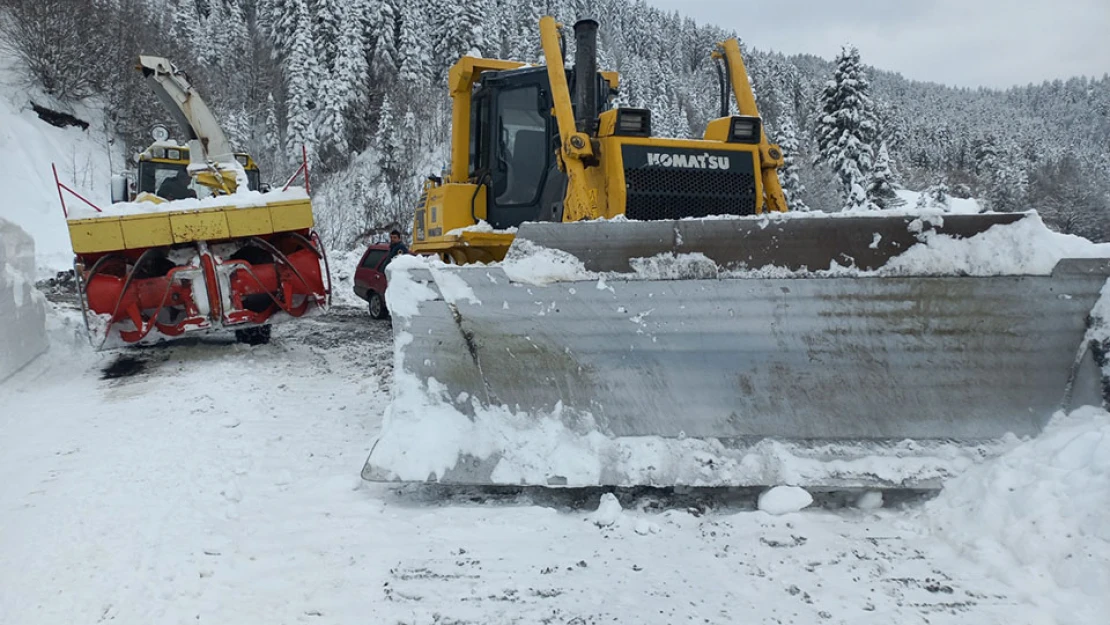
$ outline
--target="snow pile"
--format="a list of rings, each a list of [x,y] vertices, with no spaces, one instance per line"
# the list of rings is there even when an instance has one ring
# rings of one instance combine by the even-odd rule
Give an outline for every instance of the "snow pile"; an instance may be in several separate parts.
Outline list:
[[[758,509],[771,515],[780,515],[800,511],[813,503],[813,498],[807,490],[794,486],[777,486],[760,494],[757,503]]]
[[[1092,625],[1105,623],[1110,609],[1110,414],[1100,409],[1086,406],[1068,415],[1059,414],[1041,436],[948,482],[940,496],[926,507],[926,520],[937,535],[994,569],[994,573],[1002,580],[1029,593],[1029,597],[1056,610],[1060,623]]]
[[[478,223],[467,227],[453,229],[447,232],[445,236],[457,236],[466,233],[472,233],[491,234],[495,233],[504,234],[515,234],[519,228],[513,227],[501,230],[497,230],[490,224],[484,220],[478,220]]]
[[[294,187],[284,191],[276,190],[265,193],[250,190],[245,186],[232,195],[212,196],[200,199],[189,198],[167,202],[140,201],[111,204],[101,207],[105,212],[99,212],[82,203],[67,201],[69,212],[68,220],[96,218],[113,218],[126,215],[148,214],[168,212],[193,211],[218,208],[226,209],[259,207],[274,203],[295,201],[308,199],[308,195],[304,188]]]
[[[965,448],[945,443],[930,447],[909,443],[882,447],[830,443],[817,449],[769,439],[747,446],[734,446],[712,438],[644,436],[612,437],[600,431],[590,413],[575,413],[559,406],[550,413],[517,412],[501,405],[487,406],[470,396],[451,397],[444,386],[433,378],[423,385],[414,373],[404,367],[404,350],[415,338],[403,330],[395,338],[393,397],[370,459],[370,473],[376,480],[433,481],[458,479],[462,470],[467,478],[499,484],[544,484],[575,487],[603,485],[680,484],[693,486],[756,485],[783,483],[815,487],[862,482],[891,487],[915,487],[936,485],[1010,446]],[[394,314],[395,331],[400,319]]]
[[[636,258],[630,260],[630,265],[639,277],[643,279],[662,280],[707,279],[716,279],[719,274],[718,267],[714,261],[700,252],[683,254],[667,253],[661,254],[648,258]]]
[[[332,278],[332,304],[354,307],[362,307],[367,304],[354,293],[354,277],[365,250],[339,251],[328,250],[328,263]]]
[[[45,318],[46,299],[34,286],[32,278],[34,267],[34,242],[23,230],[0,217],[0,381],[4,380],[47,349]]]
[[[965,238],[941,234],[925,228],[927,223],[943,224],[943,214],[921,215],[909,227],[918,232],[918,243],[872,272],[834,263],[828,268],[795,271],[785,267],[769,265],[764,267],[724,271],[719,275],[723,278],[740,278],[867,277],[889,277],[911,275],[999,276],[1004,275],[1050,275],[1060,259],[1110,258],[1110,243],[1097,244],[1078,236],[1058,233],[1048,228],[1036,213],[1030,213],[1016,223],[996,225],[977,235]],[[839,218],[832,215],[816,217],[808,212],[804,218]]]
[[[594,280],[598,279],[598,275],[586,270],[582,262],[570,253],[543,247],[527,240],[515,240],[501,266],[512,281],[541,286],[557,282]]]
[[[1049,275],[1060,260],[1066,258],[1110,258],[1110,244],[1095,244],[1081,237],[1057,233],[1050,230],[1036,214],[1031,214],[1015,223],[1006,225],[997,225],[982,233],[966,239],[926,232],[921,234],[923,241],[892,260],[876,273],[886,275],[919,274],[924,273],[980,276],[1003,275]]]

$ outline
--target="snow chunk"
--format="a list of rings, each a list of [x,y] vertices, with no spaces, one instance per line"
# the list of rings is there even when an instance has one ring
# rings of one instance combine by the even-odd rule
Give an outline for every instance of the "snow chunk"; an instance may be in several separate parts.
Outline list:
[[[799,511],[809,506],[813,502],[813,498],[805,489],[794,486],[777,486],[760,494],[758,501],[759,510],[775,515],[780,515]]]
[[[582,262],[576,257],[569,253],[540,246],[528,240],[516,239],[502,264],[502,268],[511,280],[518,282],[540,286],[563,281],[581,281],[598,279],[598,275],[587,271]]]
[[[427,283],[414,277],[413,273],[420,270],[428,270],[437,261],[433,259],[414,255],[399,255],[392,260],[386,270],[388,283],[388,306],[392,314],[404,317],[412,317],[419,313],[419,303],[437,299],[438,295]]]
[[[618,521],[622,513],[622,507],[614,494],[610,493],[605,493],[601,497],[598,509],[589,516],[588,520],[599,527],[607,527],[612,525]]]
[[[862,510],[873,510],[881,508],[884,505],[882,492],[878,491],[866,491],[857,500],[856,507]]]

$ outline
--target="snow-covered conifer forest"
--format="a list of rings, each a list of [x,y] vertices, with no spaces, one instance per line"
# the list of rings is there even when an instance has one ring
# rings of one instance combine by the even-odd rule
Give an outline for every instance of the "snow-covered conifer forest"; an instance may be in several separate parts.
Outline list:
[[[299,164],[301,144],[311,152],[320,226],[332,248],[351,248],[395,223],[407,228],[422,179],[444,167],[451,124],[445,74],[455,59],[467,54],[540,62],[538,18],[549,13],[568,23],[588,14],[601,22],[600,63],[622,74],[622,104],[653,109],[656,134],[698,136],[718,108],[716,76],[709,54],[717,40],[746,36],[656,10],[639,0],[0,0],[6,11],[0,43],[26,63],[31,80],[61,101],[101,103],[130,154],[146,146],[152,124],[170,122],[133,67],[139,53],[165,55],[189,73],[239,148],[252,152],[271,181],[283,181]],[[956,198],[975,197],[993,211],[1036,209],[1053,228],[1099,240],[1110,238],[1110,77],[1082,77],[997,90],[956,88],[910,81],[847,46],[836,60],[744,48],[749,71],[772,140],[785,147],[788,165],[781,173],[793,209],[835,211],[847,207],[886,207],[898,201],[893,189],[938,190]]]

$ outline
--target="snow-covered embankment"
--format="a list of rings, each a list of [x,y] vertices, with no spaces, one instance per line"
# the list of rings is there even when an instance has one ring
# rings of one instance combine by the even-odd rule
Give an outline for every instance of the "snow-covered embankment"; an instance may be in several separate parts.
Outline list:
[[[34,243],[30,236],[17,226],[0,218],[0,381],[2,381],[47,349],[45,325],[45,298],[36,290],[32,279],[35,267]]]

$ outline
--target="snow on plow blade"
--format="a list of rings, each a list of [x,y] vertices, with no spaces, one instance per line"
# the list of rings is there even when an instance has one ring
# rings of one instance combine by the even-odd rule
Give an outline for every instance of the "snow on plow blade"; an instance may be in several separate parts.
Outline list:
[[[582,264],[569,274],[539,276],[524,269],[538,263],[523,256],[496,267],[449,267],[401,263],[391,276],[397,350],[395,399],[363,474],[369,480],[432,481],[463,484],[744,486],[788,483],[816,487],[934,487],[944,478],[1021,437],[1036,435],[1059,408],[1102,401],[1099,372],[1085,346],[1089,316],[1110,274],[1107,258],[1059,259],[1040,275],[945,275],[903,253],[930,236],[956,242],[996,226],[1021,229],[1021,215],[946,216],[944,226],[909,218],[796,218],[524,225],[515,245],[568,252]],[[858,269],[827,272],[831,262]]]

